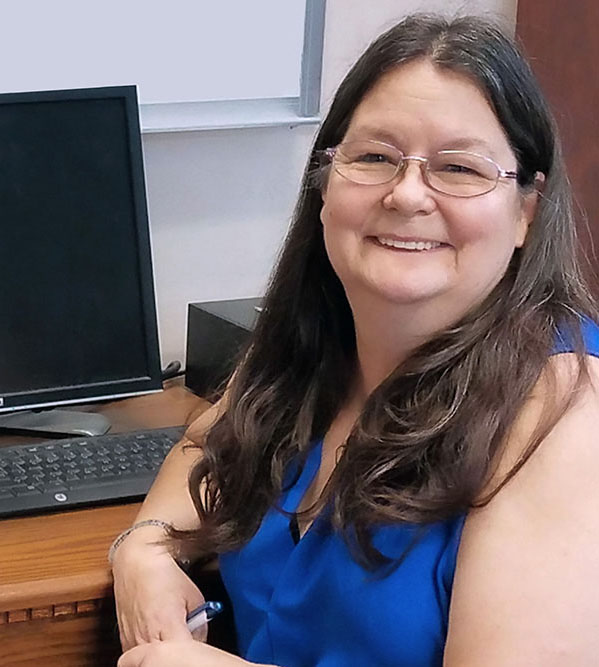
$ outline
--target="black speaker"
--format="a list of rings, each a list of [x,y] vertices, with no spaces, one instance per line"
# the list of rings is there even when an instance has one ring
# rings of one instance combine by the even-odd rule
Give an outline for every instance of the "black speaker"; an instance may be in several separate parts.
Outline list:
[[[262,298],[247,298],[234,300],[192,303],[188,307],[186,364],[185,385],[195,393],[203,397],[209,397],[219,388],[232,371],[241,351],[246,344],[259,314]]]

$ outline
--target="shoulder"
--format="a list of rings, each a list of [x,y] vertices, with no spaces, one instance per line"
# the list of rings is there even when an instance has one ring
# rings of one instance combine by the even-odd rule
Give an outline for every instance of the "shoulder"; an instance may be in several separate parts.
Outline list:
[[[599,601],[595,592],[595,583],[599,578],[599,437],[599,359],[586,356],[586,371],[581,375],[577,355],[558,353],[550,359],[548,366],[513,428],[500,461],[498,475],[505,473],[518,460],[535,431],[548,404],[556,397],[570,402],[566,410],[532,456],[515,476],[485,507],[472,511],[467,519],[459,551],[452,601],[446,659],[448,667],[484,664],[490,666],[542,664],[548,667],[566,664],[593,664],[599,651]]]

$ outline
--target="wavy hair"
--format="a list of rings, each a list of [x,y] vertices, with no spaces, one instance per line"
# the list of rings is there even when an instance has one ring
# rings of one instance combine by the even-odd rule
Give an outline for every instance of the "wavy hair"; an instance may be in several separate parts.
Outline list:
[[[226,409],[200,443],[203,455],[190,474],[190,491],[203,527],[186,535],[203,554],[224,552],[241,546],[255,534],[267,510],[277,504],[291,462],[303,462],[314,441],[324,436],[346,398],[356,366],[355,329],[346,296],[325,252],[320,218],[323,171],[318,161],[323,149],[341,143],[357,105],[385,73],[415,59],[427,59],[441,69],[463,74],[476,84],[493,109],[517,158],[518,185],[525,192],[533,188],[537,171],[546,176],[543,192],[523,248],[516,249],[505,275],[481,305],[414,351],[369,397],[319,502],[331,508],[331,525],[343,535],[358,563],[373,569],[387,561],[372,545],[372,532],[376,525],[404,522],[424,526],[447,519],[489,499],[525,463],[568,405],[551,405],[519,461],[498,486],[481,501],[480,495],[494,472],[498,456],[517,415],[548,363],[558,330],[568,329],[579,356],[579,383],[585,372],[580,321],[595,312],[577,264],[575,231],[569,189],[553,118],[527,63],[515,44],[496,26],[480,18],[464,17],[452,20],[430,15],[414,15],[400,22],[373,42],[344,79],[316,138],[303,181],[292,223],[265,296],[264,309],[228,388]]]

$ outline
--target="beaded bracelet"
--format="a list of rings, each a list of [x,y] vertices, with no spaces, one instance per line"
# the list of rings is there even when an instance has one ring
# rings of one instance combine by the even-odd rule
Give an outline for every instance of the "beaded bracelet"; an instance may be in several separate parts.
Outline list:
[[[113,542],[108,551],[108,562],[112,565],[116,551],[130,534],[139,528],[146,526],[157,526],[163,528],[166,532],[171,528],[171,524],[159,519],[147,519],[136,523],[124,531],[119,534]]]

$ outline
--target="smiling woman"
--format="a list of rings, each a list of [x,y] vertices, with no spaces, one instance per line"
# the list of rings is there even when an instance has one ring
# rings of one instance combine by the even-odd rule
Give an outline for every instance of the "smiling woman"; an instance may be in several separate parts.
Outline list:
[[[422,313],[430,312],[428,329],[418,333],[431,334],[460,319],[487,296],[503,276],[516,248],[522,247],[537,204],[537,191],[521,192],[514,178],[517,160],[503,130],[487,100],[469,77],[439,69],[427,59],[417,59],[383,76],[361,101],[352,117],[342,143],[335,149],[334,166],[323,193],[322,218],[325,244],[333,269],[344,285],[358,331],[363,330],[361,311],[369,314],[364,319],[372,326],[375,308],[384,322],[394,318],[398,326],[410,319],[409,312],[419,300]],[[490,153],[510,169],[502,169],[488,156],[451,149],[455,144],[469,146],[487,145]],[[397,346],[395,358],[389,358],[389,374],[411,350]],[[395,141],[394,146],[372,142],[371,127]],[[421,315],[418,327],[425,325]]]
[[[189,430],[186,442],[170,454],[138,517],[169,522],[170,554],[156,544],[156,529],[135,530],[120,546],[114,561],[115,589],[124,649],[155,638],[162,641],[125,653],[121,665],[227,665],[257,663],[289,667],[438,666],[590,665],[596,661],[599,603],[590,582],[599,578],[599,491],[593,475],[599,464],[598,429],[599,332],[595,308],[577,269],[569,189],[552,118],[526,62],[511,41],[492,25],[478,19],[413,16],[392,28],[369,47],[342,83],[314,144],[293,222],[253,335],[220,403]],[[202,557],[216,553],[234,611],[240,658],[191,644],[184,625],[185,613],[197,604],[202,594],[174,565],[173,558],[182,547]]]

